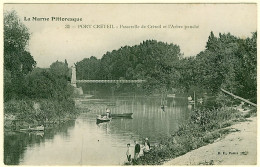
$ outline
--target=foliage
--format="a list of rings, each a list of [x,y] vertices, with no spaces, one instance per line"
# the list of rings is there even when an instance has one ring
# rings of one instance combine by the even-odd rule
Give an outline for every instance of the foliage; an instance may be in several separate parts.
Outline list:
[[[86,58],[76,64],[77,69],[76,74],[78,79],[85,80],[98,79],[99,75],[100,67],[100,60],[93,56],[89,57],[91,58]]]
[[[50,67],[50,69],[45,69],[35,68],[36,63],[31,55],[27,50],[28,42],[30,38],[30,34],[28,29],[19,19],[15,11],[4,12],[4,87],[5,113],[15,114],[18,118],[28,122],[39,121],[43,121],[54,118],[63,118],[69,115],[73,115],[74,107],[74,102],[70,99],[73,89],[68,82],[70,78],[69,70],[67,61],[65,59],[65,63],[56,61]],[[40,103],[41,109],[37,110],[33,107],[35,103]]]
[[[21,73],[26,74],[33,69],[33,68],[36,64],[36,63],[33,58],[27,50],[26,52],[26,47],[28,43],[30,36],[30,34],[27,27],[22,23],[21,22],[17,15],[15,11],[10,11],[12,12],[5,12],[4,15],[4,65],[5,69],[11,71],[11,74],[16,75],[14,74]]]
[[[257,63],[256,59],[257,53],[257,46],[256,42],[257,36],[257,32],[253,33],[251,38],[242,39],[234,36],[229,33],[227,34],[219,34],[219,37],[215,36],[213,32],[211,32],[206,46],[206,50],[201,52],[195,57],[182,59],[180,63],[181,68],[180,69],[181,77],[179,81],[180,85],[187,91],[193,86],[197,86],[214,93],[217,94],[220,92],[220,88],[225,89],[237,95],[250,100],[256,103],[256,71]]]
[[[150,93],[157,91],[161,92],[171,88],[174,86],[176,80],[178,80],[180,74],[175,68],[176,65],[181,55],[179,46],[155,41],[157,40],[148,40],[143,42],[139,45],[131,46],[133,47],[126,46],[119,49],[111,52],[106,52],[100,60],[94,57],[86,58],[81,61],[76,63],[77,73],[78,79],[111,79],[115,80],[122,79],[134,80],[138,79],[147,80],[147,82],[142,85],[143,89]],[[121,88],[119,86],[117,89]]]
[[[67,80],[71,77],[70,76],[68,65],[66,59],[64,63],[62,62],[57,61],[51,64],[50,67],[50,72],[55,76],[59,78],[62,78]]]
[[[34,69],[36,63],[30,53],[26,49],[30,36],[29,30],[20,20],[17,15],[15,11],[4,12],[4,71],[5,69],[4,77],[5,101],[14,98],[20,98],[24,92],[21,84],[24,80],[24,76]]]
[[[164,162],[168,160],[182,155],[190,151],[198,148],[207,144],[214,142],[215,140],[228,133],[230,133],[229,129],[226,127],[231,125],[233,121],[244,120],[242,116],[237,110],[229,108],[223,108],[217,109],[198,109],[193,111],[188,121],[180,125],[178,130],[173,134],[167,138],[163,139],[159,144],[151,149],[149,153],[144,156],[140,157],[135,163],[135,165],[160,165]]]
[[[71,119],[72,118],[77,114],[74,107],[74,101],[70,99],[68,100],[63,100],[61,101],[53,99],[54,100],[44,99],[27,99],[25,100],[11,100],[7,102],[6,101],[4,106],[5,114],[10,114],[15,115],[18,120],[22,120],[30,124],[31,122],[32,124],[35,120],[39,124],[45,124],[46,121],[58,121],[67,117]],[[35,107],[36,103],[39,107],[37,108]]]
[[[257,33],[252,33],[252,37],[244,39],[239,38],[229,34],[231,33],[215,35],[211,32],[206,45],[206,49],[195,56],[186,58],[182,57],[179,46],[151,40],[144,41],[138,45],[130,47],[125,46],[107,53],[100,59],[93,57],[84,59],[76,64],[78,79],[142,79],[148,81],[142,84],[141,89],[148,93],[166,93],[176,88],[180,92],[209,92],[215,95],[219,94],[221,88],[225,89],[237,95],[250,100],[256,103],[256,81],[257,37]],[[116,90],[122,90],[119,85],[112,88]],[[132,85],[131,91],[137,90],[136,86]]]
[[[227,121],[236,119],[240,117],[241,115],[236,111],[238,110],[231,108],[224,107],[220,108],[214,109],[209,109],[205,108],[194,110],[191,116],[191,119],[192,123],[198,124],[204,131],[212,130],[220,128],[222,128],[222,122],[226,122]]]
[[[65,99],[71,98],[70,97],[73,92],[73,87],[69,84],[68,83],[69,70],[66,64],[62,62],[57,61],[50,66],[50,69],[45,69],[35,68],[31,73],[26,76],[25,87],[27,91],[23,94],[30,98],[53,98],[61,101]]]

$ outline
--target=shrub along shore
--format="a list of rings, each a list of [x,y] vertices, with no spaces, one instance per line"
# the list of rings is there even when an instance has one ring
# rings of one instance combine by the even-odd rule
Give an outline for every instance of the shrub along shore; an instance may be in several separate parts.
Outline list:
[[[210,108],[212,109],[205,108],[197,109],[193,110],[190,117],[188,121],[179,126],[178,130],[170,136],[162,140],[150,150],[149,154],[142,156],[136,161],[135,160],[134,165],[161,165],[166,161],[175,158],[184,154],[188,152],[211,143],[220,138],[225,136],[225,135],[234,131],[235,130],[228,127],[237,122],[246,121],[246,118],[256,114],[256,109],[252,108],[247,114],[243,114],[235,108],[231,107],[222,107],[220,108]]]
[[[27,129],[31,127],[42,125],[46,128],[51,128],[60,123],[65,122],[72,119],[75,119],[78,113],[75,109],[75,105],[73,100],[69,99],[65,99],[60,101],[52,99],[39,99],[35,100],[31,99],[25,100],[12,100],[5,102],[4,109],[5,113],[4,116],[4,127],[5,131],[10,130],[18,131],[21,129]]]

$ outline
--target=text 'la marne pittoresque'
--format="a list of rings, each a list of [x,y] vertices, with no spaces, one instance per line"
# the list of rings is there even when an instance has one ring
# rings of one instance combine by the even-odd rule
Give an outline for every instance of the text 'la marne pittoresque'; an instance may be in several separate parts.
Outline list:
[[[58,17],[27,17],[29,18],[25,17],[24,16],[24,21],[67,21],[80,22],[84,20],[81,18],[74,18]]]

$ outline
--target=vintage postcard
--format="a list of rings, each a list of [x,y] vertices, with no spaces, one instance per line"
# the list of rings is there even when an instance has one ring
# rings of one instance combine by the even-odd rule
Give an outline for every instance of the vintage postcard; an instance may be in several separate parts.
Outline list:
[[[90,166],[161,165],[257,165],[257,3],[3,3],[3,111],[3,165],[9,165]]]

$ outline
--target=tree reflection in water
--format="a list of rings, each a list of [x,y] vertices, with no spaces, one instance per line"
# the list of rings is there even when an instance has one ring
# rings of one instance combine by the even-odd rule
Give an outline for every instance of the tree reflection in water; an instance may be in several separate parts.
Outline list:
[[[70,128],[74,127],[75,123],[75,120],[71,120],[64,123],[63,123],[54,128],[50,130],[46,130],[43,132],[5,132],[4,135],[4,163],[7,165],[18,165],[23,158],[23,153],[24,155],[25,150],[45,142],[47,140],[51,141],[54,137],[57,134],[61,134],[66,137],[66,136],[69,137],[68,130]]]

